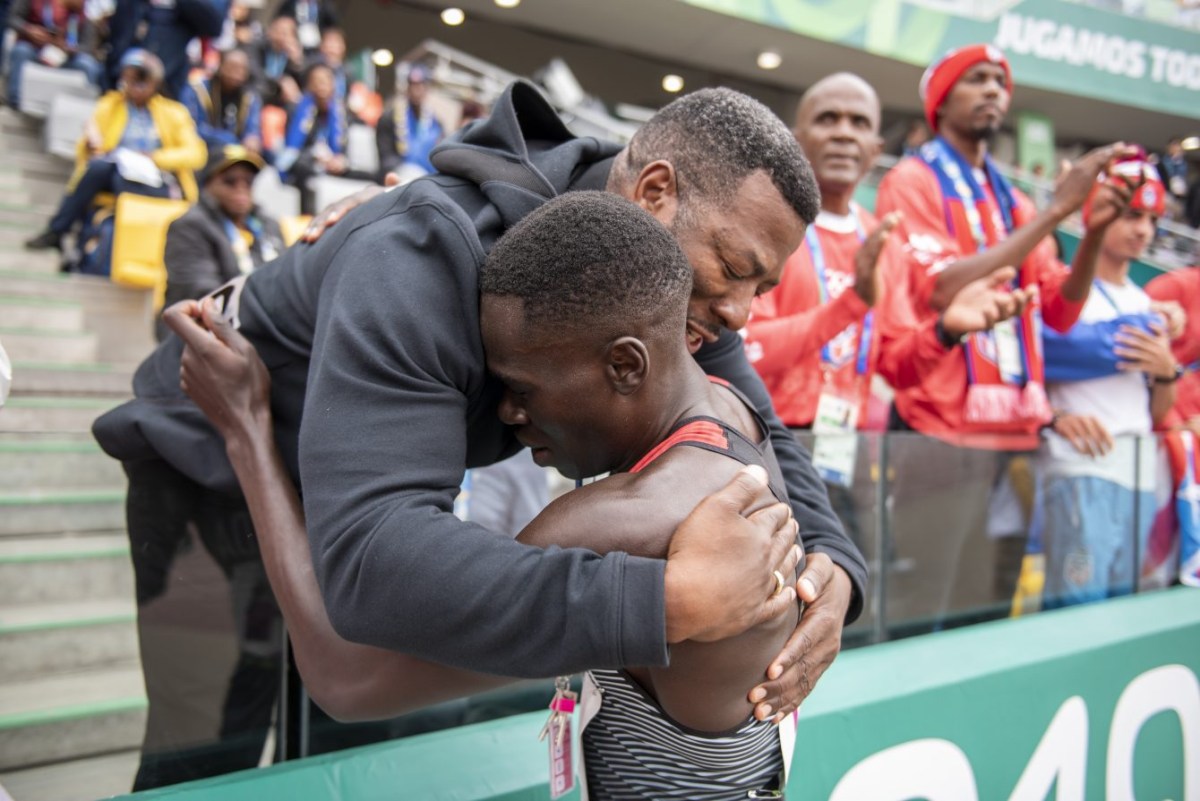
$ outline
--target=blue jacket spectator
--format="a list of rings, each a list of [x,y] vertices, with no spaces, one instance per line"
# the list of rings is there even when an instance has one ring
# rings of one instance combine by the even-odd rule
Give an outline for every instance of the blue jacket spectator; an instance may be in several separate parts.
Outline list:
[[[98,87],[102,78],[102,68],[94,55],[99,41],[97,29],[84,12],[84,0],[16,0],[6,20],[17,36],[11,52],[8,78],[7,99],[13,108],[20,108],[20,88],[24,66],[32,60],[49,66],[80,71],[86,75],[89,82]]]
[[[425,68],[419,65],[412,68],[408,76],[405,98],[395,98],[386,106],[376,128],[376,141],[381,173],[396,172],[403,182],[434,171],[429,159],[430,152],[445,137],[445,129],[433,113],[427,101],[430,76]]]
[[[261,117],[262,100],[250,85],[250,61],[246,51],[232,50],[223,54],[214,78],[193,80],[184,88],[181,99],[196,123],[197,130],[211,153],[220,150],[223,146],[240,144],[257,155],[262,153]]]
[[[297,39],[294,20],[288,17],[277,17],[267,26],[265,39],[254,46],[252,64],[256,88],[263,100],[264,104],[289,109],[300,99],[304,68],[303,51]]]
[[[321,174],[344,175],[348,172],[348,162],[345,156],[345,114],[337,101],[334,71],[321,61],[308,67],[305,83],[306,90],[289,116],[283,152],[276,158],[276,166],[284,180],[302,189],[302,211],[307,214],[313,213],[313,198],[307,188],[308,178]]]

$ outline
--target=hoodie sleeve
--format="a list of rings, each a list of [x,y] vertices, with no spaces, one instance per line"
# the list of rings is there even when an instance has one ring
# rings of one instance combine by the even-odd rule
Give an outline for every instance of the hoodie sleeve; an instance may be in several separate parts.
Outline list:
[[[523,677],[569,674],[585,668],[667,664],[662,561],[573,549],[530,547],[457,519],[451,512],[467,459],[467,425],[486,377],[478,329],[477,270],[484,256],[467,220],[426,201],[402,199],[394,211],[352,232],[341,245],[322,284],[300,438],[300,461],[304,503],[315,568],[332,624],[343,637],[467,669]]]
[[[847,573],[853,586],[853,594],[846,618],[847,623],[853,622],[862,612],[867,576],[866,564],[861,554],[845,533],[840,521],[832,511],[825,486],[813,467],[810,454],[799,444],[775,413],[767,390],[747,360],[740,335],[723,329],[720,339],[711,345],[706,344],[696,355],[697,361],[708,374],[728,381],[749,398],[769,426],[772,446],[784,477],[803,545],[806,551],[824,553]]]

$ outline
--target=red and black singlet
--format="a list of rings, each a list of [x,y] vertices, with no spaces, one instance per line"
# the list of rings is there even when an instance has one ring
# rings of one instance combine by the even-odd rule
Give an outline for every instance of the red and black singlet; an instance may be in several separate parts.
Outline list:
[[[718,419],[707,416],[698,416],[685,418],[677,422],[666,437],[640,459],[628,472],[633,473],[640,472],[675,446],[690,446],[724,455],[745,465],[758,465],[767,470],[770,489],[777,499],[784,503],[788,502],[784,481],[770,444],[769,431],[764,421],[755,408],[741,392],[723,380],[709,376],[709,380],[725,388],[741,401],[752,414],[760,433],[761,442],[756,444],[735,428]]]

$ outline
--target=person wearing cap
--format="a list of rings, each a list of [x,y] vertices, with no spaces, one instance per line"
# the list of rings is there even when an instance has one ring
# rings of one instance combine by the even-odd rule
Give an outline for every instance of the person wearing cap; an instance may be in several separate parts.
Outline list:
[[[1150,438],[1155,427],[1164,423],[1176,399],[1176,383],[1184,371],[1172,353],[1167,321],[1153,309],[1152,298],[1128,277],[1130,265],[1152,243],[1159,217],[1164,213],[1167,191],[1150,164],[1140,161],[1118,163],[1113,172],[1142,180],[1128,207],[1105,229],[1098,252],[1095,279],[1076,326],[1064,335],[1048,330],[1045,335],[1045,362],[1049,397],[1055,416],[1039,455],[1044,497],[1042,538],[1045,555],[1044,608],[1055,608],[1131,593],[1136,580],[1136,553],[1143,553],[1158,504],[1155,498],[1157,450]],[[1087,374],[1079,380],[1054,381],[1059,375]],[[1085,225],[1094,212],[1090,201],[1083,209]]]
[[[1056,259],[1049,237],[1062,220],[1081,207],[1102,171],[1129,149],[1119,144],[1097,149],[1078,160],[1059,182],[1051,206],[1038,213],[1026,196],[1010,185],[989,156],[989,142],[1001,127],[1011,99],[1012,77],[1008,61],[997,48],[980,44],[953,50],[927,70],[920,84],[926,120],[936,137],[899,163],[881,182],[876,212],[882,217],[897,211],[902,215],[892,235],[899,246],[886,249],[883,270],[893,278],[878,313],[881,359],[887,359],[919,329],[935,333],[895,362],[896,371],[911,378],[896,388],[889,428],[928,435],[930,440],[903,440],[893,453],[898,475],[894,527],[898,540],[917,541],[915,533],[936,525],[947,533],[945,547],[916,557],[924,574],[948,582],[937,600],[915,586],[912,613],[944,626],[950,608],[987,606],[982,618],[998,615],[1013,592],[1027,532],[1023,522],[1002,521],[988,510],[996,487],[1004,488],[1011,461],[996,452],[1035,450],[1039,431],[1053,416],[1044,389],[1039,343],[1041,324],[1064,332],[1075,322],[1089,293],[1100,239],[1129,196],[1129,187],[1119,180],[1103,185],[1070,271]],[[942,313],[962,288],[981,280],[1014,293],[1026,305],[1021,314],[986,331],[968,334]],[[942,479],[927,469],[930,464],[957,464],[953,503],[930,504],[928,495]],[[988,588],[970,568],[986,558],[995,561],[994,586]]]
[[[77,223],[83,223],[93,204],[105,210],[113,208],[117,194],[128,191],[156,197],[174,197],[195,201],[198,195],[193,171],[204,166],[207,151],[185,106],[158,94],[164,73],[161,61],[150,52],[134,48],[122,58],[119,87],[101,97],[77,147],[76,166],[65,195],[46,230],[24,244],[30,249],[61,248],[62,237]],[[107,259],[101,259],[94,271],[107,274]]]
[[[222,53],[216,74],[211,78],[196,78],[184,88],[181,100],[188,109],[201,136],[210,150],[217,150],[226,145],[239,144],[256,153],[262,153],[261,119],[262,99],[249,83],[251,66],[248,54],[239,48]]]
[[[95,56],[99,42],[99,36],[96,26],[84,12],[84,0],[16,0],[7,16],[1,17],[16,34],[9,62],[7,102],[13,108],[20,109],[20,90],[24,66],[31,61],[47,66],[80,71],[85,74],[89,83],[98,88],[102,77],[102,68]]]
[[[416,64],[408,73],[404,98],[397,96],[386,106],[376,128],[376,137],[381,177],[395,171],[403,183],[435,170],[429,158],[433,148],[445,137],[445,128],[435,115],[428,101],[430,74],[425,67]]]
[[[171,224],[166,237],[165,260],[167,275],[165,305],[169,306],[179,300],[199,298],[233,278],[248,274],[283,251],[284,243],[278,222],[254,206],[251,190],[254,179],[265,164],[258,154],[240,145],[230,144],[212,150],[202,176],[202,189],[198,203]]]

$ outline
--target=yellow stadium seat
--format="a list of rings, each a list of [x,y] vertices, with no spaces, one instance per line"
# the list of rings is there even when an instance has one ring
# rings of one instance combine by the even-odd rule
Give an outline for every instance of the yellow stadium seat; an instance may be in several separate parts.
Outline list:
[[[146,197],[132,193],[123,193],[117,198],[111,267],[112,282],[123,285],[154,290],[155,309],[161,308],[164,300],[167,276],[164,260],[165,240],[170,223],[187,211],[190,205],[187,201]]]
[[[308,225],[312,218],[312,215],[295,215],[291,216],[283,217],[278,220],[285,245],[289,247],[297,241]]]

